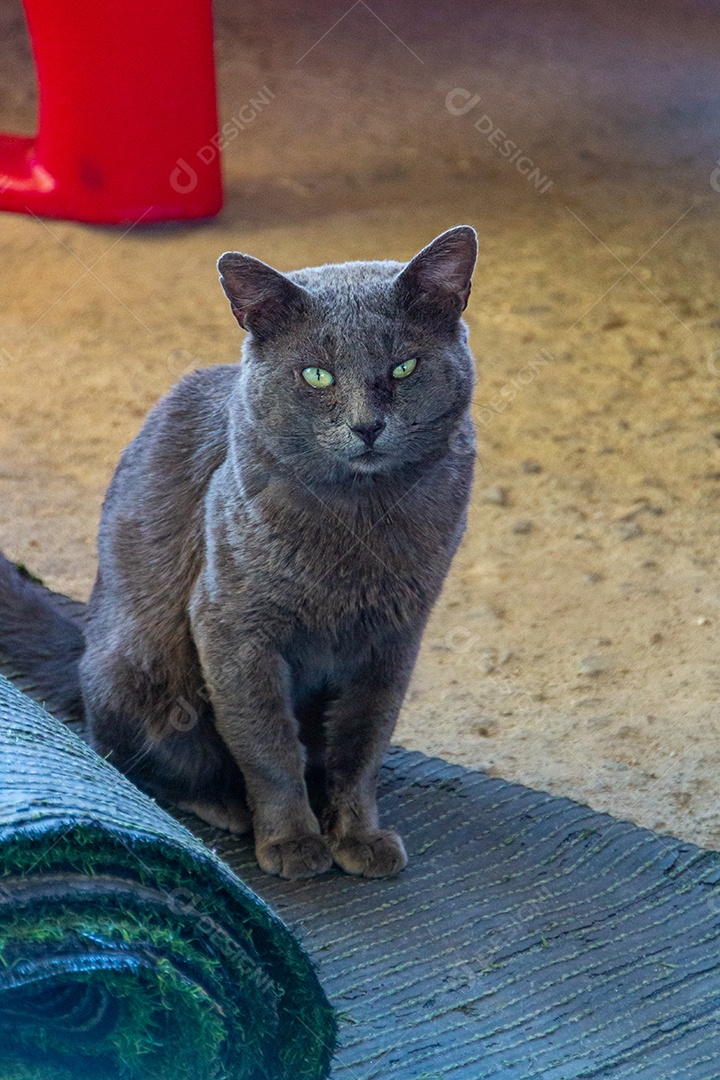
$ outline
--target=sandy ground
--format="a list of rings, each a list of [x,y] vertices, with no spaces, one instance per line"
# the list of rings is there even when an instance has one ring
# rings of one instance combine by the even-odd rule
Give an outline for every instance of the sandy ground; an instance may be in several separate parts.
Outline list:
[[[720,846],[719,652],[720,600],[720,299],[716,283],[720,190],[716,162],[720,152],[720,8],[714,2],[571,3],[407,4],[314,4],[309,15],[285,0],[243,8],[227,0],[216,7],[222,119],[226,120],[267,86],[275,96],[235,138],[226,153],[227,208],[218,220],[193,227],[119,232],[8,215],[0,221],[3,291],[0,319],[0,547],[61,590],[87,597],[95,569],[94,539],[102,496],[118,456],[155,400],[186,370],[235,358],[241,340],[217,283],[214,262],[221,251],[236,246],[284,268],[349,258],[408,257],[444,227],[468,221],[480,231],[481,255],[468,317],[481,378],[476,399],[481,457],[468,534],[431,623],[398,731],[404,744],[582,801],[622,817],[714,847]],[[32,131],[35,91],[20,5],[8,2],[0,15],[0,127]],[[492,144],[497,126],[539,169],[542,191]]]

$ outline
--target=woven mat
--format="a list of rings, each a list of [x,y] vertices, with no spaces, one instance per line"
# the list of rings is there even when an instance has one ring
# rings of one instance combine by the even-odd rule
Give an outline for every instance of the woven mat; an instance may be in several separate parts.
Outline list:
[[[397,879],[380,881],[353,880],[339,872],[307,882],[287,883],[258,872],[249,845],[214,830],[195,829],[293,928],[317,963],[321,982],[341,1016],[341,1047],[332,1076],[349,1080],[452,1078],[456,1080],[572,1080],[604,1078],[719,1080],[720,1068],[720,856],[613,819],[571,802],[394,748],[382,773],[381,817],[405,835],[410,867]]]
[[[325,991],[341,1014],[341,1046],[332,1075],[340,1080],[433,1080],[447,1077],[453,1080],[582,1080],[613,1078],[716,1080],[720,1077],[720,855],[621,822],[564,799],[537,792],[394,747],[381,776],[381,817],[403,834],[410,858],[409,868],[394,880],[364,881],[335,872],[307,882],[290,883],[265,876],[256,867],[249,843],[202,825],[188,815],[182,819],[293,927],[314,959]]]

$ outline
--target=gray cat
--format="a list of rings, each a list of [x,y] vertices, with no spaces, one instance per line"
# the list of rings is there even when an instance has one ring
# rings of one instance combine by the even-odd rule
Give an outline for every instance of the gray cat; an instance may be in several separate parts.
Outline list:
[[[476,256],[475,230],[462,225],[439,236],[407,265],[386,261],[326,265],[283,274],[247,255],[229,252],[219,258],[220,279],[238,323],[248,332],[240,364],[201,370],[184,379],[158,404],[122,457],[106,495],[99,532],[99,570],[87,611],[84,641],[50,600],[5,561],[0,566],[0,648],[89,721],[94,747],[146,790],[232,832],[254,831],[257,860],[264,871],[292,879],[320,874],[334,862],[349,873],[372,877],[396,874],[408,861],[399,835],[378,827],[376,782],[428,619],[464,529],[474,461],[471,403],[475,371],[463,320]]]

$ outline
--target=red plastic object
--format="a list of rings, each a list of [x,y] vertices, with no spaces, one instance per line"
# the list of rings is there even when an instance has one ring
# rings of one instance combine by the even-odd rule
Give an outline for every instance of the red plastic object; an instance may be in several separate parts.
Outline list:
[[[216,214],[223,205],[219,150],[212,140],[217,134],[217,117],[211,3],[205,0],[24,0],[39,85],[39,124],[36,138],[0,134],[0,209],[98,223],[114,224],[199,218]]]

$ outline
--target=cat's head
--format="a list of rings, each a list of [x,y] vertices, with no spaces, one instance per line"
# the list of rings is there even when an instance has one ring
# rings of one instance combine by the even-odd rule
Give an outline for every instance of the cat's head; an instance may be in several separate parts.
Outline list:
[[[407,264],[390,261],[354,262],[309,268],[284,274],[247,255],[229,251],[218,260],[221,282],[239,324],[250,333],[244,344],[238,387],[245,416],[269,453],[312,481],[336,481],[352,476],[386,474],[444,456],[457,442],[458,431],[466,428],[474,381],[474,363],[467,344],[467,330],[461,316],[468,300],[477,250],[476,233],[468,226],[459,226],[440,235]]]

